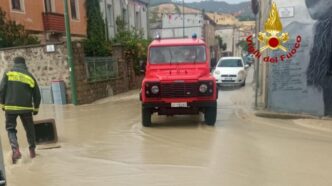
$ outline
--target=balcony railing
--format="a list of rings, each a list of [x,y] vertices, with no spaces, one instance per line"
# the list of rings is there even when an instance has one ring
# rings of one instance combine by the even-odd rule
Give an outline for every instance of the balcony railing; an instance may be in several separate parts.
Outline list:
[[[61,33],[65,32],[65,24],[64,15],[62,14],[46,12],[44,13],[43,14],[44,31],[55,32]]]

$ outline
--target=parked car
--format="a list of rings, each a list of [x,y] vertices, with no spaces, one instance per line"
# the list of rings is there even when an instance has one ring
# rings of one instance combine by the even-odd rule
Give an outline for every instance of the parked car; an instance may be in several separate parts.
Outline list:
[[[219,61],[213,73],[213,75],[216,79],[219,86],[231,86],[238,85],[245,86],[247,73],[246,69],[250,66],[248,64],[244,64],[243,59],[240,57],[222,57]]]
[[[142,88],[140,94],[140,98],[142,102],[142,122],[143,126],[148,127],[152,125],[151,116],[154,112],[160,115],[183,115],[204,113],[204,118],[207,125],[214,125],[216,121],[217,109],[217,104],[216,102],[218,94],[215,78],[210,74],[210,57],[209,50],[204,41],[194,37],[187,39],[156,39],[149,45],[148,57],[146,65],[145,77],[142,83]]]

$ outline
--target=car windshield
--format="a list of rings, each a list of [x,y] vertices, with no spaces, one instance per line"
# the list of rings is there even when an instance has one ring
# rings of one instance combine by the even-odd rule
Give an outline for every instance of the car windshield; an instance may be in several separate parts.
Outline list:
[[[150,50],[150,63],[152,64],[183,63],[204,63],[206,60],[206,51],[204,46],[172,46],[168,47],[151,47]]]
[[[218,67],[243,67],[243,65],[242,60],[238,59],[224,59],[220,61],[218,65]]]

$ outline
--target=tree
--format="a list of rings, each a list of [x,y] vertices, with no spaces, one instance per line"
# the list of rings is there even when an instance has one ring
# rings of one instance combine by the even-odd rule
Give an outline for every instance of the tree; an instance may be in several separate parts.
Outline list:
[[[147,57],[147,51],[150,41],[143,38],[143,34],[142,30],[138,30],[134,27],[130,29],[123,19],[121,17],[117,17],[116,21],[117,29],[117,33],[113,41],[114,43],[118,43],[122,45],[123,46],[125,50],[124,51],[125,57],[127,62],[130,62],[132,59],[134,63],[134,69],[137,75],[138,74],[140,73],[140,61],[146,61]]]
[[[222,37],[218,35],[218,36],[215,37],[218,41],[219,48],[223,51],[225,51],[227,48],[227,44],[225,43],[223,43],[223,41]]]
[[[6,12],[4,11],[0,8],[0,48],[27,45],[34,44],[38,44],[40,43],[37,37],[31,35],[26,31],[24,26],[6,18]]]
[[[172,0],[150,0],[150,5],[156,5],[164,3],[172,3]]]
[[[106,37],[105,26],[104,21],[101,14],[99,0],[87,0],[85,6],[86,4],[87,16],[87,39],[85,42],[85,54],[88,56],[109,56],[111,53],[111,46]]]

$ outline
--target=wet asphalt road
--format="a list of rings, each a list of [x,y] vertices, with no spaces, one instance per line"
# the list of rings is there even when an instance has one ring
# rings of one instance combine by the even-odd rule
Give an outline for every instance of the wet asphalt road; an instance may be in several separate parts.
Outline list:
[[[175,117],[153,116],[154,127],[144,129],[141,125],[140,104],[137,91],[102,100],[92,105],[85,105],[77,107],[69,106],[43,106],[40,115],[35,119],[56,118],[60,148],[44,150],[38,150],[38,157],[32,161],[28,157],[27,147],[22,126],[19,126],[19,138],[24,158],[15,165],[10,164],[10,152],[7,138],[3,124],[1,135],[9,186],[86,186],[90,185],[103,186],[160,186],[280,186],[327,186],[332,185],[332,133],[310,129],[296,124],[291,120],[268,119],[258,118],[253,115],[252,104],[254,99],[253,94],[251,70],[246,87],[221,89],[218,104],[218,114],[216,126],[212,127],[206,126],[202,121],[202,116],[187,116]],[[4,119],[2,114],[0,120],[2,124]]]

